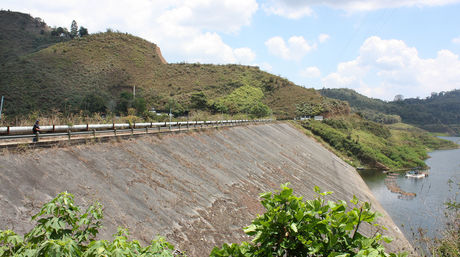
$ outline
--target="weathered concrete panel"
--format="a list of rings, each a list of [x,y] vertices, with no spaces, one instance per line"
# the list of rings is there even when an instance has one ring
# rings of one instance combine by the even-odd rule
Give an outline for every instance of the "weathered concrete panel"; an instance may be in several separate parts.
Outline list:
[[[236,242],[247,239],[242,231],[242,227],[248,225],[250,221],[264,211],[258,200],[259,193],[277,190],[282,183],[290,182],[296,194],[314,198],[313,186],[318,185],[322,190],[335,191],[331,198],[350,200],[354,194],[360,199],[372,202],[375,209],[385,215],[381,222],[389,229],[388,233],[396,239],[389,248],[393,250],[410,249],[408,242],[371,193],[366,185],[354,169],[323,147],[288,124],[278,123],[163,136],[151,136],[115,142],[50,149],[33,150],[22,153],[5,153],[0,156],[0,229],[11,228],[18,232],[24,232],[31,228],[30,217],[42,203],[49,200],[58,193],[66,190],[76,195],[76,199],[83,205],[97,198],[105,207],[104,230],[101,234],[101,238],[107,238],[116,231],[116,226],[128,226],[135,238],[148,242],[157,234],[163,235],[191,256],[207,256],[214,246],[220,246],[225,242]]]

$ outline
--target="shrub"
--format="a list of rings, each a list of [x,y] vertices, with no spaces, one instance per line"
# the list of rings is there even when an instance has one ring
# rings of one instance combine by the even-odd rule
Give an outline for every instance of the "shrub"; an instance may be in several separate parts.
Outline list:
[[[20,236],[10,230],[0,231],[0,257],[13,256],[83,256],[87,257],[98,256],[153,256],[172,257],[174,248],[170,243],[166,242],[164,238],[159,237],[155,240],[152,240],[150,246],[142,247],[137,240],[130,241],[127,239],[128,235],[128,230],[119,228],[112,242],[105,240],[94,240],[101,226],[101,219],[103,218],[102,207],[98,202],[90,206],[82,213],[79,206],[75,205],[73,195],[66,192],[59,194],[56,198],[45,204],[37,214],[32,217],[32,219],[38,221],[35,227],[23,236]]]
[[[303,199],[292,194],[293,190],[286,185],[281,185],[281,191],[274,193],[265,193],[261,195],[262,203],[267,212],[255,219],[244,231],[247,235],[254,236],[252,242],[244,242],[240,244],[224,245],[220,248],[215,247],[211,253],[212,257],[225,256],[241,257],[264,256],[350,256],[405,256],[406,254],[386,254],[380,241],[391,242],[390,238],[383,236],[377,232],[372,237],[366,237],[359,232],[359,226],[363,223],[374,224],[374,220],[379,214],[372,212],[370,204],[366,202],[361,203],[354,197],[350,202],[355,206],[347,212],[347,203],[343,201],[336,202],[323,200],[325,196],[332,192],[321,193],[319,187],[314,188],[318,195],[316,199],[303,201]]]
[[[250,114],[255,117],[261,117],[269,115],[271,112],[270,108],[266,105],[261,102],[264,96],[263,92],[260,88],[252,86],[246,85],[238,88],[234,90],[227,96],[218,98],[210,103],[210,107],[213,112],[220,112],[233,114],[240,113],[245,113]]]

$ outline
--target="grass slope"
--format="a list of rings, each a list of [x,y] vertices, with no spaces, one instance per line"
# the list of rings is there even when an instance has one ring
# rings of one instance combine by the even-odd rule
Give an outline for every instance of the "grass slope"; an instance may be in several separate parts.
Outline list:
[[[206,99],[212,101],[230,94],[234,90],[245,85],[260,88],[264,94],[262,102],[270,107],[274,114],[279,118],[291,118],[295,116],[296,104],[307,102],[318,104],[332,100],[322,97],[317,91],[298,86],[286,79],[261,71],[258,67],[237,65],[179,64],[166,64],[157,45],[140,38],[123,33],[105,32],[50,45],[40,50],[32,47],[20,52],[21,56],[1,62],[2,68],[0,75],[0,94],[5,96],[4,112],[10,116],[24,115],[36,111],[46,114],[56,110],[65,113],[78,112],[91,94],[104,99],[104,105],[111,111],[120,101],[120,93],[125,92],[132,92],[133,87],[136,86],[136,95],[145,98],[148,107],[154,107],[159,110],[168,109],[166,105],[172,100],[183,106],[185,110],[192,110],[191,97],[194,93],[203,92]],[[328,111],[330,115],[335,112],[348,112],[349,108],[345,103],[335,102]],[[8,35],[22,28],[12,25]],[[29,16],[29,24],[38,21]],[[14,43],[7,40],[9,45]]]
[[[20,56],[37,51],[43,48],[66,39],[58,37],[51,37],[51,29],[39,18],[34,18],[27,14],[16,12],[2,10],[0,13],[0,64],[4,65],[7,62],[13,60],[17,60]]]
[[[404,169],[416,167],[427,167],[423,160],[429,157],[427,152],[431,150],[445,148],[454,148],[457,146],[449,141],[437,138],[422,130],[413,126],[399,123],[390,125],[382,125],[371,121],[365,120],[356,115],[352,116],[337,117],[320,122],[312,120],[303,122],[302,126],[307,129],[313,134],[333,148],[336,152],[351,164],[356,167],[364,166],[369,168],[392,169]]]

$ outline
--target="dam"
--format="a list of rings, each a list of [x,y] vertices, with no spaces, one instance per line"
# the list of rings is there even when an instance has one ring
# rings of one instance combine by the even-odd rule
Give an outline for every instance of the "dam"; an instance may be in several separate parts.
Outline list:
[[[355,195],[362,201],[369,201],[375,210],[385,215],[377,221],[387,228],[383,233],[394,238],[393,242],[386,246],[389,251],[412,251],[410,244],[372,194],[355,169],[289,123],[276,123],[226,128],[185,133],[139,137],[123,140],[19,151],[4,150],[0,156],[0,229],[11,229],[20,234],[28,231],[33,225],[29,218],[38,211],[42,204],[64,191],[74,194],[78,204],[85,206],[97,200],[104,206],[103,229],[98,237],[108,240],[116,231],[117,226],[127,227],[134,238],[146,243],[160,234],[189,256],[208,256],[214,246],[220,246],[224,243],[235,243],[249,239],[243,232],[242,227],[247,226],[256,216],[264,211],[258,197],[260,193],[277,190],[281,184],[289,182],[296,195],[303,195],[305,200],[315,198],[314,186],[319,186],[322,191],[332,191],[331,200],[349,200]],[[362,232],[368,235],[375,232],[370,226],[361,226]]]

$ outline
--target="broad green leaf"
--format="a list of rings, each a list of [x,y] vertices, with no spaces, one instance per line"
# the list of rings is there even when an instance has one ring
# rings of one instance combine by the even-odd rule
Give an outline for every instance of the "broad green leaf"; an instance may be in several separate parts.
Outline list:
[[[298,231],[296,223],[291,223],[291,225],[290,226],[293,231],[297,233]]]

